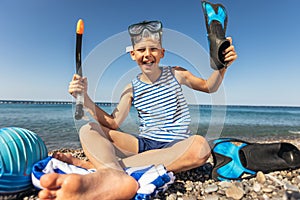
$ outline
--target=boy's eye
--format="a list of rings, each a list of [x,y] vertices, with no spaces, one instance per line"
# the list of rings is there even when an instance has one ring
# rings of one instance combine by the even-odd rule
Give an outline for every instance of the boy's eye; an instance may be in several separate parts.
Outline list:
[[[136,49],[138,50],[136,51],[143,52],[147,49],[143,48],[139,48],[140,49]]]
[[[156,52],[160,49],[156,47],[152,47],[151,46],[150,51],[155,52]],[[141,52],[141,53],[146,51],[147,48],[139,48],[137,49],[136,50],[136,51]]]

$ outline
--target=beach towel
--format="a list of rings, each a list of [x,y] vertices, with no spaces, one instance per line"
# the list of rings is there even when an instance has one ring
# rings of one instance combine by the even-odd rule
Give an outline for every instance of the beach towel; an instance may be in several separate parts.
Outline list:
[[[148,166],[140,167],[130,167],[124,169],[126,173],[136,179],[140,186],[137,193],[133,199],[138,200],[146,200],[151,199],[156,196],[160,192],[162,192],[166,190],[170,184],[174,183],[175,177],[172,172],[167,172],[163,165],[154,166],[153,164]],[[87,169],[66,163],[50,156],[38,162],[33,166],[32,171],[32,182],[35,187],[39,189],[43,189],[40,183],[40,179],[42,175],[50,173],[69,174],[74,173],[83,175],[95,172],[95,169]]]

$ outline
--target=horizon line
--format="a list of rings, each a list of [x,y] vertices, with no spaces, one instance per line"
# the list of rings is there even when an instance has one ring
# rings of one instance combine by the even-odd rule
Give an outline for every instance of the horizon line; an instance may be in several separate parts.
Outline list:
[[[75,101],[57,100],[1,100],[0,98],[0,104],[15,104],[19,103],[20,104],[52,104],[73,104],[77,103]],[[198,104],[188,103],[188,105],[201,106],[231,106],[250,107],[248,106],[257,107],[289,107],[300,108],[300,104],[299,106],[293,105],[260,105],[252,104],[254,105],[248,104],[231,104],[225,105],[219,104],[221,105],[203,104]],[[106,104],[110,105],[117,104],[119,103],[117,102],[98,101],[97,100],[96,104]]]

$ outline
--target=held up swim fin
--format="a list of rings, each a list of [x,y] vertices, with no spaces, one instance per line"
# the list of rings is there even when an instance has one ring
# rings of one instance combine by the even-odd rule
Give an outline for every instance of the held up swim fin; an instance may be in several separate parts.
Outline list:
[[[227,63],[224,60],[224,56],[222,52],[227,48],[230,46],[230,42],[225,38],[225,36],[227,25],[227,14],[225,8],[222,4],[213,4],[207,1],[203,0],[202,2],[202,6],[205,18],[207,32],[209,44],[210,52],[210,61],[211,67],[215,70],[219,70],[225,67]]]
[[[213,146],[212,151],[214,162],[214,166],[212,172],[212,178],[216,180],[241,180],[241,179],[254,177],[258,171],[263,171],[261,172],[267,173],[278,170],[290,170],[300,168],[300,153],[299,149],[295,146],[289,143],[282,142],[270,143],[250,143],[245,141],[232,138],[222,138],[217,140],[213,141],[214,147]]]

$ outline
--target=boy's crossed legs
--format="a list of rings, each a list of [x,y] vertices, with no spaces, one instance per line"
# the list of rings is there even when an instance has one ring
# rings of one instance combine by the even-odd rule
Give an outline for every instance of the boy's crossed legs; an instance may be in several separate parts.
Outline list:
[[[85,175],[67,174],[69,175],[50,174],[44,175],[41,179],[41,183],[44,188],[39,194],[39,199],[82,199],[83,195],[85,199],[131,199],[135,194],[138,188],[138,183],[130,176],[125,173],[123,167],[130,167],[143,166],[152,164],[156,165],[163,164],[168,171],[179,172],[203,165],[206,161],[210,154],[210,148],[204,138],[196,135],[177,143],[170,148],[152,150],[137,154],[138,143],[136,138],[131,135],[102,127],[95,123],[91,123],[83,127],[80,131],[80,138],[84,151],[90,162],[80,160],[69,155],[63,154],[57,154],[53,156],[68,163],[87,168],[97,168],[96,172],[91,174]],[[130,156],[121,160],[116,159],[116,153],[125,155]]]

